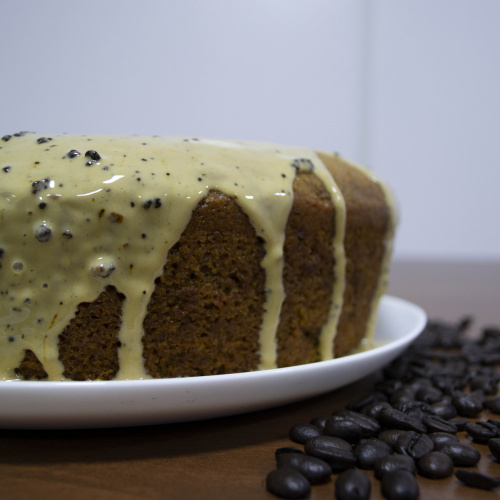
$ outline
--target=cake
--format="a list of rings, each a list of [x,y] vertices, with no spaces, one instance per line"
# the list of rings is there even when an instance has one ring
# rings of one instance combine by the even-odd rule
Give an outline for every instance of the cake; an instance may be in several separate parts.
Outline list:
[[[1,137],[0,146],[0,379],[54,380],[135,379],[213,375],[299,365],[347,355],[372,333],[379,300],[384,292],[394,232],[394,217],[390,197],[383,183],[366,170],[344,160],[338,155],[301,148],[254,142],[154,137],[43,135],[24,132]]]

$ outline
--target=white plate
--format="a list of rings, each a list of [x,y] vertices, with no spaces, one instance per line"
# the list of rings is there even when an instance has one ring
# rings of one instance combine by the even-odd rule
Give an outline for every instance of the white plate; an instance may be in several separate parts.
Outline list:
[[[380,304],[374,339],[377,345],[382,345],[368,351],[333,360],[298,366],[262,371],[200,377],[127,381],[46,382],[32,381],[0,381],[0,428],[83,428],[112,427],[168,423],[194,420],[238,414],[281,405],[317,395],[339,388],[362,378],[393,360],[419,335],[426,323],[426,314],[421,308],[404,300],[390,296],[384,296]]]

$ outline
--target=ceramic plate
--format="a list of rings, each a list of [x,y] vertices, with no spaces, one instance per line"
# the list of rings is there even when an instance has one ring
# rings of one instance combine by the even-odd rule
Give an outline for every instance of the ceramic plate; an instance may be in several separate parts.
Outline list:
[[[419,335],[426,323],[426,315],[421,308],[407,301],[391,296],[384,296],[380,304],[374,338],[375,345],[379,346],[367,351],[337,359],[293,367],[245,373],[183,378],[127,381],[46,382],[32,381],[0,381],[0,428],[88,428],[144,425],[179,422],[238,414],[286,404],[337,389],[362,378],[382,367],[396,357]]]

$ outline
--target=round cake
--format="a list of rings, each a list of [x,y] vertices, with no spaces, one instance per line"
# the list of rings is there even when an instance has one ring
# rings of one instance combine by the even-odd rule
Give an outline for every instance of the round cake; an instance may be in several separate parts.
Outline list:
[[[384,185],[368,171],[337,156],[304,148],[252,142],[160,137],[50,135],[23,132],[3,136],[0,142],[0,379],[71,380],[136,379],[211,375],[299,365],[347,355],[373,332],[378,302],[385,289],[394,232],[394,216],[390,197]]]

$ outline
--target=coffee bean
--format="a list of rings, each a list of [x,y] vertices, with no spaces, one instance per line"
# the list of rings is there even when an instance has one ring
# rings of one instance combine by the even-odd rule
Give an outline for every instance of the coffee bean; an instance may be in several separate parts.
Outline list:
[[[416,393],[416,399],[423,402],[430,404],[435,403],[440,401],[443,395],[443,392],[437,388],[433,386],[423,388],[419,389]]]
[[[313,437],[321,435],[321,430],[316,426],[312,424],[296,424],[290,429],[289,434],[290,440],[297,443],[301,444],[305,444],[307,440]]]
[[[310,495],[311,490],[311,486],[308,480],[299,472],[289,467],[285,467],[273,470],[267,475],[266,482],[266,487],[268,491],[280,497],[293,499],[300,498],[304,498]]]
[[[483,409],[483,404],[481,400],[476,395],[461,393],[459,393],[452,398],[452,404],[456,409],[459,415],[470,418],[476,417]]]
[[[499,429],[499,433],[500,431],[500,420],[494,419],[487,419],[487,422],[495,426]]]
[[[310,456],[304,454],[290,453],[280,454],[277,460],[277,468],[289,467],[294,469],[301,473],[311,484],[315,484],[323,482],[331,476],[332,470],[330,466],[324,461],[316,457]]]
[[[356,461],[351,445],[346,441],[338,437],[326,436],[316,436],[307,441],[305,445],[305,453],[308,455],[314,456],[323,460],[329,464],[333,471],[342,471],[355,465]]]
[[[379,420],[385,428],[392,428],[406,430],[412,430],[418,432],[425,433],[427,429],[422,423],[415,419],[406,415],[406,414],[393,408],[385,408],[380,413]]]
[[[399,429],[391,429],[383,431],[377,436],[377,437],[388,444],[394,449],[396,445],[398,439],[401,434],[406,433],[412,431],[407,431]]]
[[[403,383],[398,379],[394,379],[386,380],[388,379],[378,382],[375,386],[375,390],[383,393],[387,396],[391,395],[402,387]]]
[[[377,436],[381,429],[379,422],[377,420],[362,413],[344,409],[340,410],[337,410],[331,417],[338,417],[338,416],[350,419],[354,422],[358,424],[361,430],[362,437],[373,437]]]
[[[416,400],[415,399],[415,391],[411,387],[404,385],[398,390],[390,396],[389,401],[392,405]]]
[[[500,486],[500,480],[478,472],[460,469],[455,472],[455,476],[462,482],[466,485],[475,488],[486,490],[491,490],[499,486]]]
[[[369,405],[383,401],[387,401],[387,396],[381,392],[375,391],[368,394],[359,399],[358,399],[347,404],[346,408],[353,411],[361,412],[363,408]]]
[[[295,453],[299,454],[303,454],[305,453],[301,450],[297,448],[293,447],[282,447],[275,450],[275,456],[276,460],[281,454]]]
[[[419,496],[419,487],[415,477],[410,471],[398,469],[384,474],[381,480],[381,487],[382,495],[389,500],[416,500]]]
[[[379,403],[374,403],[363,408],[362,413],[368,416],[377,420],[382,409],[385,408],[391,408],[392,406],[387,402],[377,402]]]
[[[451,443],[445,444],[439,447],[439,451],[440,451],[448,455],[453,461],[456,466],[472,466],[476,465],[479,461],[481,457],[480,453],[477,449],[472,446],[465,443],[460,442],[458,443]]]
[[[325,416],[314,417],[310,422],[310,424],[314,425],[322,432],[323,432],[325,425],[326,421],[331,417]]]
[[[482,421],[478,421],[474,423],[468,423],[465,427],[466,432],[470,436],[476,441],[482,443],[487,443],[490,439],[498,437],[498,427],[490,423]]]
[[[414,474],[416,469],[415,461],[410,456],[406,455],[388,455],[390,456],[383,457],[375,462],[374,467],[374,474],[377,479],[381,479],[383,475],[391,471],[396,470],[403,469],[408,471]]]
[[[500,414],[500,397],[498,396],[496,397],[487,399],[483,404],[484,408],[485,408],[491,412],[496,414]]]
[[[422,420],[425,415],[430,415],[431,413],[430,406],[426,403],[422,401],[406,401],[406,402],[393,405],[395,409],[402,412],[407,415],[412,416],[415,418],[414,415],[419,415],[417,420]]]
[[[371,490],[371,483],[368,477],[362,472],[356,469],[349,469],[341,473],[340,473],[335,482],[335,497],[339,500],[367,500],[370,498]]]
[[[481,390],[484,394],[489,395],[493,395],[497,394],[498,390],[498,382],[494,377],[485,375],[477,375],[470,380],[469,384],[472,391]]]
[[[465,428],[465,426],[469,421],[463,417],[455,417],[447,420],[448,422],[456,427],[457,431],[463,431]]]
[[[425,434],[421,434],[413,431],[409,431],[398,438],[395,448],[396,453],[409,456],[416,460],[417,460],[434,449],[434,442]]]
[[[456,434],[457,430],[457,427],[448,421],[440,417],[433,415],[424,416],[423,423],[427,428],[428,433],[443,432],[452,434]]]
[[[381,458],[391,455],[393,451],[390,445],[376,438],[367,438],[359,441],[354,448],[353,452],[356,459],[356,465],[362,469],[373,469],[375,462]]]
[[[447,455],[439,451],[431,451],[420,458],[417,463],[418,472],[423,476],[433,479],[443,479],[452,475],[453,474],[454,466],[453,460]]]
[[[360,425],[350,418],[336,415],[329,418],[326,423],[323,432],[324,435],[339,437],[350,443],[357,443],[361,439],[362,433]]]
[[[454,405],[445,401],[441,401],[443,402],[433,403],[430,407],[432,414],[441,418],[448,420],[457,416],[457,410]]]
[[[448,433],[444,432],[435,432],[428,434],[429,438],[433,441],[435,449],[445,444],[456,443],[460,442],[457,436],[453,434]]]
[[[493,438],[488,441],[488,447],[491,452],[494,456],[495,458],[500,459],[500,438]]]

